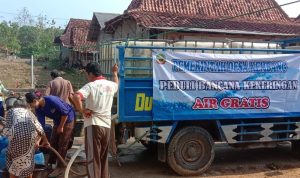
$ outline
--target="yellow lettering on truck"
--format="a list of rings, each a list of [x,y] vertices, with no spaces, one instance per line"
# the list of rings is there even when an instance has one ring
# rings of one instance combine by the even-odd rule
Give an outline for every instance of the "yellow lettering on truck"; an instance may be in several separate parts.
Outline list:
[[[145,93],[137,93],[136,97],[135,110],[136,111],[151,111],[152,109],[153,97],[147,97]]]

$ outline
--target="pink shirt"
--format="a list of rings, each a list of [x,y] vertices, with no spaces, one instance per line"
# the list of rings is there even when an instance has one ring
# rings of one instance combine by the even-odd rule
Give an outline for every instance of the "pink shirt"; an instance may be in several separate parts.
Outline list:
[[[74,93],[73,88],[70,82],[71,81],[66,80],[61,77],[56,77],[56,78],[48,83],[45,94],[48,96],[48,95],[52,95],[57,96],[69,104],[71,104],[69,100],[69,96]]]

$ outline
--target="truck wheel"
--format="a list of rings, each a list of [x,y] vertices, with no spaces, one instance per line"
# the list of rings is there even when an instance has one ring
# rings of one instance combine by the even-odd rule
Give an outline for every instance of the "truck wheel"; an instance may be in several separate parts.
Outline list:
[[[206,171],[210,166],[214,158],[215,153],[214,150],[214,143],[212,138],[210,134],[204,129],[200,127],[185,127],[175,134],[171,140],[168,148],[167,159],[169,166],[178,174],[184,176],[198,175]]]

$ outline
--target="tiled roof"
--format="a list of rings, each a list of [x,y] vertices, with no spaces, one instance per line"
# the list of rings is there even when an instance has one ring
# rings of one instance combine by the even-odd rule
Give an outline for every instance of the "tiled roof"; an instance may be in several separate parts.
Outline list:
[[[174,16],[173,14],[165,13],[141,12],[132,12],[127,15],[133,17],[139,25],[150,28],[153,27],[174,27],[191,28],[214,29],[238,30],[243,31],[267,32],[273,33],[292,34],[300,34],[300,25],[296,25],[291,22],[280,23],[268,22],[261,22],[257,21],[255,22],[251,22],[239,20],[216,20],[215,18],[211,18],[188,16]],[[292,25],[295,27],[291,28],[291,26]]]
[[[91,24],[91,20],[75,19],[71,18],[64,32],[60,37],[60,43],[61,42],[63,46],[69,47],[73,47],[73,50],[80,51],[93,51],[97,43],[89,41],[87,39],[88,32]],[[59,41],[59,40],[56,39],[55,41]]]
[[[290,20],[286,13],[280,8],[275,0],[133,0],[129,6],[127,12],[139,11],[168,13],[182,15],[189,15],[196,16],[217,18],[224,17],[232,17],[260,10],[278,6],[278,8],[273,8],[269,10],[261,12],[243,16],[242,19],[247,19],[253,21],[253,20],[268,21],[286,22]]]
[[[96,18],[102,30],[105,26],[105,22],[110,20],[120,15],[120,14],[111,13],[107,13],[95,12],[94,15]]]
[[[88,28],[74,28],[72,31],[72,38],[73,50],[76,51],[87,52],[96,51],[96,42],[90,41],[87,40],[87,38],[89,30]]]
[[[93,15],[92,21],[91,23],[90,30],[88,34],[88,40],[91,40],[96,41],[99,35],[100,31],[101,30],[105,28],[105,22],[106,22],[120,15],[121,14],[107,13],[95,12]]]
[[[117,17],[106,23],[108,24],[116,26],[122,18],[132,18],[140,25],[147,28],[164,27],[179,27],[209,29],[232,30],[236,30],[250,32],[265,32],[291,35],[300,34],[300,26],[294,23],[280,7],[275,0],[133,0],[125,12],[123,16]],[[269,10],[259,12],[247,15],[241,15],[260,10],[270,8]],[[107,26],[107,31],[114,31]]]
[[[71,18],[69,22],[64,31],[64,32],[60,37],[60,39],[63,45],[66,46],[70,46],[72,45],[71,42],[72,41],[71,38],[72,29],[77,28],[89,28],[91,20],[90,22],[90,20],[76,19]]]

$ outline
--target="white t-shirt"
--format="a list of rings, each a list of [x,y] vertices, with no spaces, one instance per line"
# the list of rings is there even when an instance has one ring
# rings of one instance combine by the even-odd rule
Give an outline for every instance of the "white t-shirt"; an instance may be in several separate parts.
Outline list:
[[[114,94],[116,93],[118,89],[118,85],[114,82],[110,81],[100,78],[83,86],[78,92],[81,97],[85,99],[85,108],[86,108],[93,111],[93,112],[92,116],[88,118],[84,118],[84,127],[90,126],[92,125],[96,125],[108,128],[110,128],[111,124],[111,109],[113,101]]]

